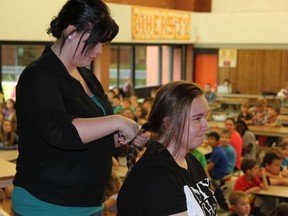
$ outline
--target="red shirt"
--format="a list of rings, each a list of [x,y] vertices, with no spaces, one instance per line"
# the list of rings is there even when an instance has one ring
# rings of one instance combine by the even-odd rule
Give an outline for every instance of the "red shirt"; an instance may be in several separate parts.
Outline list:
[[[230,143],[234,148],[236,153],[236,161],[235,165],[240,171],[241,167],[241,163],[242,149],[242,139],[240,135],[237,131],[234,130],[231,134]]]
[[[260,186],[262,183],[262,181],[257,177],[253,178],[251,182],[248,182],[244,175],[242,176],[240,176],[236,181],[234,185],[234,190],[246,191],[251,188],[256,186]]]

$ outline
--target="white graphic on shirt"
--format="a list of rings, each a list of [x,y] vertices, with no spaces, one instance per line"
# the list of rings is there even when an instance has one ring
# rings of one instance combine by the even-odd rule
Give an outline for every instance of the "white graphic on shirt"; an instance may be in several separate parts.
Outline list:
[[[186,185],[184,186],[184,190],[186,198],[188,215],[191,216],[207,216],[216,215],[216,201],[212,191],[209,186],[209,180],[207,177],[205,180],[196,184],[197,188],[193,188]],[[211,199],[213,199],[212,201],[211,203]]]

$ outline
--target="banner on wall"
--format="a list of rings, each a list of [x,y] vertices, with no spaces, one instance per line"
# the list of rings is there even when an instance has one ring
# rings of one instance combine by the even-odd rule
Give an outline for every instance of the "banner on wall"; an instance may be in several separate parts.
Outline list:
[[[190,12],[186,12],[174,10],[153,8],[145,7],[132,6],[132,40],[190,40],[190,28],[191,14]]]
[[[218,66],[221,67],[236,67],[237,65],[237,49],[219,49],[218,58]]]

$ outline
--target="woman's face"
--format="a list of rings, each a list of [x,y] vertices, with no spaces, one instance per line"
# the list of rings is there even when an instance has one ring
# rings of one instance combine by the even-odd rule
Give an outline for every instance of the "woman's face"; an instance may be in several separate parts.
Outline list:
[[[208,129],[208,124],[206,118],[209,109],[208,104],[204,96],[199,96],[193,100],[190,113],[185,125],[183,137],[183,142],[187,144],[184,146],[188,146],[188,149],[192,149],[196,148],[202,144],[205,136],[205,133]]]
[[[70,44],[71,50],[71,58],[72,65],[79,67],[86,67],[90,66],[91,62],[96,58],[96,55],[102,53],[102,44],[98,43],[95,47],[88,51],[87,52],[85,51],[82,53],[83,48],[85,44],[85,42],[89,36],[89,33],[85,33],[82,38],[82,33],[75,32],[71,34],[71,39],[66,39],[71,43],[67,43],[66,41],[68,47]],[[78,42],[79,43],[79,47],[78,44]],[[75,52],[75,57],[74,55]]]

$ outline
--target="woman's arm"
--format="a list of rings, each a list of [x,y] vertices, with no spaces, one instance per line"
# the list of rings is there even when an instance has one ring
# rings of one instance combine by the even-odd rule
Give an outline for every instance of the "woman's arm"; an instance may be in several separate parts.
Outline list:
[[[126,144],[133,140],[136,136],[139,129],[139,125],[133,121],[120,115],[113,115],[109,116],[93,118],[77,118],[73,119],[72,123],[76,128],[81,139],[84,144],[86,144],[90,142],[104,137],[113,133],[119,132],[122,136],[117,139],[122,144]]]

